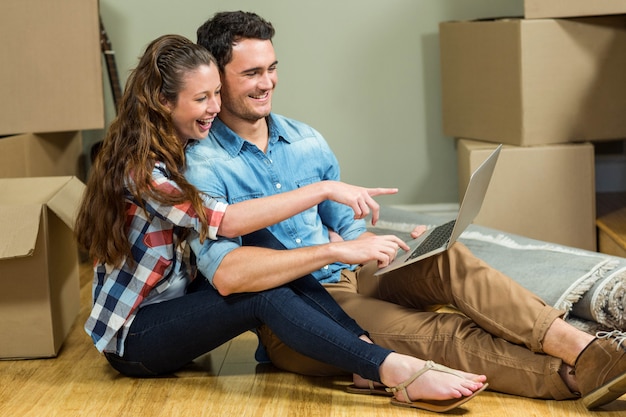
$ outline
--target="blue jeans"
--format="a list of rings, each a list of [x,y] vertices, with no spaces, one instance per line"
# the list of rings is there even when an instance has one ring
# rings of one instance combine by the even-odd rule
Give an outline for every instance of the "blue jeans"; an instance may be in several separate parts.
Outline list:
[[[138,377],[158,376],[176,371],[197,357],[214,349],[236,336],[265,324],[287,345],[302,354],[380,383],[379,366],[392,351],[363,341],[358,337],[366,332],[341,309],[319,282],[309,275],[277,288],[255,293],[244,293],[223,297],[201,276],[192,282],[185,296],[140,308],[126,339],[124,358],[111,354],[105,355],[114,368],[124,375]]]

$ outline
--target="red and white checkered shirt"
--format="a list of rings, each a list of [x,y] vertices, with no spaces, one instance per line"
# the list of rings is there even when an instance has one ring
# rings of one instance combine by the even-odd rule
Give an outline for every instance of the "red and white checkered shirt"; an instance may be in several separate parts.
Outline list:
[[[133,263],[127,258],[119,267],[96,262],[94,266],[93,299],[93,307],[90,316],[85,324],[85,330],[92,338],[97,350],[123,355],[124,340],[139,307],[155,298],[161,300],[181,296],[180,289],[181,280],[188,282],[190,277],[188,273],[189,259],[186,240],[182,239],[182,232],[186,229],[192,229],[199,233],[201,224],[190,202],[169,207],[151,199],[144,200],[145,211],[135,203],[131,195],[127,192],[127,233],[131,246]],[[209,222],[209,238],[215,240],[227,204],[210,197],[204,196],[206,216]],[[153,172],[153,186],[161,191],[174,193],[180,190],[170,178],[164,163],[156,163]]]

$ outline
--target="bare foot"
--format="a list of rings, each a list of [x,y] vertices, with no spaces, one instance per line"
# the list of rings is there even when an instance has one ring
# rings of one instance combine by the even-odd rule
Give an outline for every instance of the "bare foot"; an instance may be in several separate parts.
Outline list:
[[[476,391],[482,388],[487,379],[485,375],[480,375],[451,369],[443,367],[438,370],[436,364],[430,362],[429,366],[436,366],[427,370],[407,386],[406,390],[410,400],[444,400],[458,398],[471,395]],[[395,353],[391,353],[382,364],[380,370],[382,383],[390,387],[395,387],[407,381],[419,371],[424,369],[426,362],[422,360],[408,356]],[[394,396],[400,401],[406,401],[403,390],[398,390]]]

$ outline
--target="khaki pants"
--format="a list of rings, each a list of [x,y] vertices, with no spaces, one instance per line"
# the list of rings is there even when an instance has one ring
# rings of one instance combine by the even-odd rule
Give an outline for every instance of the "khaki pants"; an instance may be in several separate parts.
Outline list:
[[[368,332],[373,341],[383,347],[424,359],[430,359],[450,367],[487,375],[490,388],[496,391],[533,398],[558,399],[575,398],[558,374],[563,361],[542,353],[542,340],[551,323],[564,313],[548,306],[539,298],[512,280],[473,256],[464,245],[457,243],[450,250],[379,277],[373,276],[377,265],[368,263],[355,271],[345,270],[340,283],[324,285],[338,304]],[[259,330],[261,340],[274,364],[281,369],[308,375],[336,375],[343,372],[305,357],[289,349],[266,328]],[[443,305],[452,305],[458,312],[448,313],[434,310]]]

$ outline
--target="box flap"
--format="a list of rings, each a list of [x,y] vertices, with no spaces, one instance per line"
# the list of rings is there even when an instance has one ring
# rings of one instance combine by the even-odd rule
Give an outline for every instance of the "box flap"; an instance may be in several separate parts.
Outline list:
[[[81,201],[85,186],[77,177],[72,176],[54,177],[14,178],[0,179],[0,205],[26,205],[33,204],[46,205],[69,227],[73,230],[76,214]]]
[[[48,207],[73,231],[78,209],[80,205],[85,188],[85,186],[77,177],[66,177],[67,181],[47,203]]]
[[[18,205],[41,204],[46,204],[71,177],[25,177],[21,178],[0,178],[0,204],[5,205]]]
[[[81,131],[72,131],[68,132],[46,133],[31,133],[0,138],[0,178],[40,177],[55,176],[66,176],[77,175],[80,169],[80,160],[83,149]]]
[[[0,237],[0,259],[8,259],[12,258],[30,256],[34,251],[40,224],[42,206],[38,204],[32,204],[30,205],[0,205]]]

